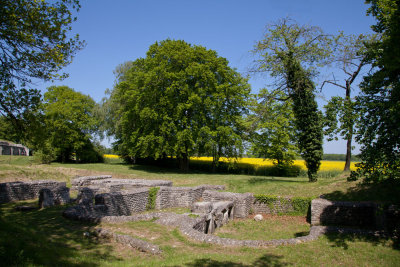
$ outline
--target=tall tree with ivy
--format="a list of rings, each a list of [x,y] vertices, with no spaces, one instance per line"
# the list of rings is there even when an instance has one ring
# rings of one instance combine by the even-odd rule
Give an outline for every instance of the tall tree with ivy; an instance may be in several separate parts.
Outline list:
[[[357,100],[357,107],[363,115],[360,119],[358,126],[357,140],[361,145],[361,157],[362,161],[359,165],[358,174],[365,177],[366,181],[372,181],[376,182],[386,179],[399,179],[400,175],[400,45],[400,2],[397,0],[368,0],[367,3],[371,5],[367,12],[377,18],[377,24],[371,27],[377,33],[381,35],[381,40],[374,42],[367,47],[367,58],[374,68],[371,74],[366,76],[361,84],[361,93]],[[354,172],[352,178],[358,176]]]
[[[127,157],[136,158],[148,157],[157,159],[169,156],[178,158],[181,170],[188,170],[190,156],[199,155],[213,155],[215,165],[221,156],[236,157],[240,155],[243,149],[242,140],[242,129],[241,118],[246,109],[250,89],[246,79],[233,69],[229,67],[226,59],[218,56],[216,52],[200,46],[192,45],[180,40],[167,40],[151,45],[145,57],[133,61],[128,68],[122,71],[123,77],[118,78],[118,83],[111,94],[110,102],[116,110],[113,114],[116,143],[120,154]]]
[[[318,109],[314,92],[315,86],[312,80],[318,73],[316,67],[321,63],[330,55],[332,39],[323,34],[322,30],[318,27],[298,25],[295,21],[286,18],[281,20],[275,24],[268,25],[264,39],[258,42],[254,50],[259,57],[256,63],[256,72],[268,72],[271,77],[275,78],[274,85],[276,89],[285,93],[287,99],[293,100],[293,110],[295,118],[296,132],[298,143],[298,147],[301,155],[305,161],[308,171],[309,182],[313,182],[317,180],[317,172],[319,168],[323,153],[322,142],[323,144],[322,118],[322,114]]]
[[[40,92],[33,88],[33,82],[37,79],[47,81],[65,78],[67,74],[59,74],[60,70],[71,62],[73,56],[85,45],[79,39],[78,35],[71,38],[67,36],[71,30],[71,24],[76,19],[73,15],[74,10],[80,10],[79,0],[40,1],[14,0],[0,0],[0,114],[8,118],[20,132],[30,129],[28,116],[38,107],[41,100]]]

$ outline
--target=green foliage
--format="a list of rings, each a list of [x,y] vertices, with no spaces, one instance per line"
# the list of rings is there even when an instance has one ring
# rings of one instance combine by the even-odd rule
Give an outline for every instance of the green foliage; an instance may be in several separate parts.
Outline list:
[[[44,141],[41,146],[41,147],[34,151],[34,153],[33,153],[35,161],[36,161],[43,164],[49,164],[54,161],[56,160],[57,156],[53,148],[49,142],[48,141]]]
[[[149,196],[148,203],[146,208],[147,210],[151,210],[155,208],[157,194],[160,188],[158,187],[151,187],[149,190]]]
[[[353,85],[362,70],[368,63],[366,59],[365,50],[367,45],[377,39],[375,35],[361,35],[357,36],[351,35],[340,35],[336,42],[336,49],[332,60],[338,67],[342,69],[346,77],[343,84],[337,82],[335,78],[332,80],[326,80],[323,84],[328,83],[345,90],[345,96],[341,97],[337,96],[332,97],[324,108],[326,109],[325,122],[325,133],[328,137],[328,141],[338,140],[338,134],[345,140],[347,141],[346,161],[344,169],[346,171],[350,170],[352,143],[355,121],[361,116],[355,108],[354,98],[351,97],[354,90]]]
[[[96,104],[90,96],[84,95],[66,86],[53,86],[48,89],[44,96],[44,101],[43,108],[45,116],[45,125],[48,135],[43,137],[48,140],[59,161],[65,162],[73,160],[77,162],[102,162],[102,155],[95,148],[91,141],[92,135],[96,132],[99,122],[92,113]],[[46,145],[42,144],[38,148],[43,150]]]
[[[322,115],[318,108],[317,103],[315,100],[315,96],[310,88],[298,88],[293,98],[293,108],[296,118],[295,123],[297,131],[298,145],[302,158],[304,159],[308,170],[308,175],[310,182],[315,182],[317,179],[317,172],[320,166],[323,154],[323,150],[322,146],[323,142],[322,119]]]
[[[311,204],[312,199],[314,199],[314,197],[299,197],[285,198],[274,196],[262,194],[261,194],[254,195],[255,198],[258,202],[263,203],[268,205],[271,210],[275,210],[275,204],[278,200],[280,202],[282,206],[290,205],[293,209],[293,211],[287,211],[286,213],[303,215],[307,215],[308,212]]]
[[[322,116],[318,108],[313,91],[315,87],[311,79],[317,75],[316,66],[322,65],[331,53],[331,46],[333,39],[326,36],[322,32],[318,27],[304,26],[300,26],[295,22],[288,19],[283,19],[277,23],[269,26],[263,40],[256,45],[254,52],[261,57],[257,62],[257,71],[264,71],[269,73],[275,80],[276,91],[280,91],[286,95],[286,99],[290,98],[293,102],[293,110],[295,121],[297,143],[301,156],[305,159],[308,170],[309,181],[313,182],[317,180],[317,173],[323,153],[322,148],[323,137],[322,128]]]
[[[60,70],[71,62],[73,57],[84,45],[79,39],[78,35],[71,38],[67,37],[74,19],[72,13],[80,8],[78,0],[39,1],[14,0],[16,1],[2,1],[0,7],[1,26],[0,31],[0,115],[7,115],[19,132],[30,128],[28,115],[38,107],[41,98],[39,90],[27,88],[34,78],[46,81],[65,78],[66,74],[59,74]]]
[[[251,108],[253,113],[247,117],[250,130],[251,144],[250,153],[258,157],[273,159],[275,165],[292,165],[296,155],[297,148],[295,144],[295,128],[293,123],[294,117],[291,101],[286,101],[284,102],[276,100],[276,98],[285,98],[284,94],[281,92],[275,92],[275,95],[270,95],[266,89],[262,89],[258,95],[259,101]]]
[[[400,39],[400,5],[399,1],[391,0],[370,0],[371,7],[368,12],[377,18],[377,24],[373,26],[374,31],[382,36],[381,40],[372,43],[367,46],[367,58],[374,68],[370,75],[365,76],[361,86],[361,93],[357,100],[357,109],[363,114],[358,123],[357,141],[362,145],[361,150],[361,155],[362,163],[359,164],[359,169],[353,173],[351,178],[356,179],[357,177],[364,176],[367,182],[377,182],[386,179],[399,179],[400,175],[400,97],[400,51],[399,47]]]
[[[180,160],[182,169],[187,170],[190,156],[201,154],[213,155],[215,164],[221,156],[236,157],[242,152],[242,130],[241,117],[247,105],[247,100],[250,90],[247,81],[237,72],[229,67],[226,59],[219,57],[216,52],[200,46],[194,46],[182,41],[167,40],[151,45],[146,57],[138,59],[131,63],[129,68],[122,69],[123,76],[118,78],[119,81],[110,96],[110,105],[114,111],[111,117],[114,123],[112,132],[116,134],[116,145],[120,155],[129,158],[150,157],[156,159],[174,156]]]

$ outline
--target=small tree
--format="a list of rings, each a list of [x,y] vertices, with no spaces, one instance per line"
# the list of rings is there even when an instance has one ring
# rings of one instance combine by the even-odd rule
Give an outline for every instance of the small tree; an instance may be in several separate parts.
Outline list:
[[[359,116],[356,112],[354,98],[352,97],[353,85],[363,68],[365,68],[368,64],[365,52],[366,46],[374,40],[375,36],[362,35],[358,36],[351,35],[347,36],[341,36],[337,41],[336,51],[333,55],[332,61],[342,70],[346,77],[343,82],[337,81],[336,79],[324,81],[321,88],[327,83],[334,85],[339,88],[345,90],[345,97],[336,96],[331,98],[331,99],[325,107],[326,112],[325,119],[325,124],[326,128],[325,133],[328,137],[329,141],[336,139],[337,141],[337,134],[347,141],[346,152],[346,158],[344,170],[349,172],[350,168],[351,160],[352,142],[354,130],[354,125]]]
[[[266,89],[262,89],[258,95],[258,98],[252,109],[252,113],[248,118],[251,135],[251,153],[260,157],[272,159],[276,165],[281,166],[292,165],[296,155],[297,148],[295,140],[295,133],[294,116],[292,108],[292,101],[281,101],[277,100],[286,97],[283,93],[278,91],[275,95],[271,95]]]
[[[245,110],[250,89],[246,80],[238,73],[229,67],[226,59],[219,57],[216,52],[200,46],[193,46],[183,41],[165,40],[150,47],[146,57],[135,60],[127,70],[122,71],[123,75],[111,94],[110,105],[116,108],[113,116],[115,124],[113,131],[116,135],[118,149],[120,154],[131,158],[142,157],[150,157],[156,159],[168,156],[173,156],[179,159],[181,170],[187,170],[190,156],[201,154],[213,155],[215,163],[222,156],[238,156],[242,149],[240,118]]]
[[[268,26],[264,39],[258,42],[253,51],[261,57],[256,63],[256,71],[267,72],[275,79],[275,88],[285,94],[287,99],[292,99],[299,150],[306,163],[308,170],[308,175],[310,183],[317,180],[317,172],[319,168],[323,153],[322,146],[323,139],[322,124],[322,115],[319,111],[315,99],[314,91],[315,87],[311,79],[317,75],[316,64],[323,62],[330,54],[332,40],[322,33],[321,29],[317,27],[305,26],[300,26],[295,22],[288,19],[284,19],[275,24]]]
[[[48,89],[44,96],[44,106],[45,126],[48,133],[47,138],[58,159],[63,162],[71,161],[74,157],[77,162],[96,162],[101,161],[101,157],[95,152],[94,147],[91,142],[93,135],[98,128],[99,123],[93,114],[94,108],[96,104],[90,96],[81,94],[66,86],[53,86]],[[48,150],[48,146],[44,146]]]

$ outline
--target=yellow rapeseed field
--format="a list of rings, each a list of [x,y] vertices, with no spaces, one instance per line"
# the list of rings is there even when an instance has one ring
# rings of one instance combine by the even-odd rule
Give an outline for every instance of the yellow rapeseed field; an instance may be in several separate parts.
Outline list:
[[[321,161],[321,164],[320,171],[331,171],[338,170],[340,171],[344,169],[344,164],[346,164],[342,161]],[[273,165],[272,160],[266,159],[266,160],[259,158],[240,158],[239,160],[238,158],[238,163],[246,163],[250,164],[255,165],[258,167],[267,166],[271,166]],[[295,160],[293,164],[298,166],[304,170],[306,170],[306,168],[304,160]],[[196,161],[196,160],[207,161],[212,161],[212,157],[192,157],[191,160]],[[117,159],[120,157],[117,155],[105,154],[104,157],[106,158],[113,159]],[[355,164],[353,161],[351,164],[351,169],[354,170],[356,169]],[[226,158],[221,158],[221,161],[227,162],[230,160]]]
[[[332,171],[337,170],[342,171],[344,168],[345,161],[325,161],[324,159],[321,163],[320,171]],[[238,163],[246,163],[250,164],[255,165],[258,167],[265,166],[272,166],[273,164],[272,160],[266,159],[265,160],[260,158],[240,158],[239,160],[238,158]],[[304,160],[295,160],[293,164],[298,166],[304,170],[306,170],[306,168]],[[194,157],[190,159],[193,160],[212,161],[212,157]],[[351,169],[354,170],[356,169],[355,164],[353,161],[351,164]],[[221,161],[227,162],[230,160],[226,158],[221,158]]]
[[[118,159],[120,157],[118,155],[106,154],[102,155],[104,156],[104,158],[114,159]]]

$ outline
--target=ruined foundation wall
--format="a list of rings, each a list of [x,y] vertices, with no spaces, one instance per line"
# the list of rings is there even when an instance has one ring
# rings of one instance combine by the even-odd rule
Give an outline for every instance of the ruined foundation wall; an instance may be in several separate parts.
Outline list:
[[[155,206],[156,209],[161,209],[173,207],[192,207],[193,203],[199,200],[202,196],[205,190],[222,190],[226,187],[219,185],[202,185],[194,187],[160,187],[159,192],[158,190]]]
[[[0,183],[0,203],[6,203],[14,201],[26,200],[38,198],[40,189],[46,188],[53,189],[60,187],[66,187],[66,182],[60,182],[48,180],[36,180],[38,181],[22,182],[18,182]]]
[[[282,198],[278,197],[276,200],[269,204],[261,202],[255,199],[252,205],[252,209],[253,213],[260,213],[273,214],[286,213],[293,212],[295,211],[290,198]]]
[[[103,205],[105,214],[111,216],[117,216],[130,215],[135,212],[141,212],[146,210],[148,204],[149,190],[145,188],[139,189],[119,192],[115,192],[99,194],[95,196],[95,206]]]
[[[331,201],[319,198],[311,201],[311,225],[337,225],[346,226],[369,227],[375,228],[380,226],[381,222],[379,222],[378,218],[383,216],[377,214],[378,206],[376,203],[370,202],[361,202],[339,201]]]

